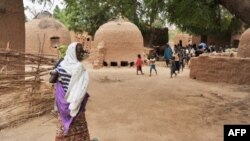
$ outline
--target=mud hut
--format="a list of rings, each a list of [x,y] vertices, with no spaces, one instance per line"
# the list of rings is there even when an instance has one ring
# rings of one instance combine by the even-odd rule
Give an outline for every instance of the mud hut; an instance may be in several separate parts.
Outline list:
[[[96,32],[94,38],[94,40],[90,54],[90,60],[94,65],[98,66],[98,65],[102,66],[103,64],[109,66],[124,66],[133,65],[135,60],[136,60],[138,54],[143,54],[143,37],[141,33],[141,32],[136,25],[124,19],[119,19],[112,21],[110,21],[107,23],[99,27],[99,28]]]
[[[5,50],[8,45],[9,50],[13,51],[24,52],[25,46],[25,34],[24,23],[25,19],[24,18],[24,14],[23,1],[19,0],[18,1],[10,0],[1,0],[0,3],[0,50]],[[16,62],[16,66],[15,68],[11,68],[5,67],[5,69],[9,69],[6,71],[13,70],[19,70],[24,71],[24,60],[19,60],[16,58],[7,58],[1,55],[0,57],[2,61],[7,59],[10,61]],[[0,70],[3,72],[6,61],[4,61],[0,63]]]
[[[52,55],[58,55],[58,51],[57,48],[61,45],[67,45],[71,42],[71,38],[69,30],[61,23],[53,18],[52,19],[52,15],[48,12],[43,12],[39,14],[33,19],[25,24],[26,32],[26,44],[25,49],[26,53],[33,53],[37,54],[40,53]],[[42,47],[43,45],[43,49],[41,49]]]
[[[239,47],[238,56],[239,57],[245,57],[243,58],[248,57],[250,57],[250,28],[246,30],[242,35],[240,39]]]

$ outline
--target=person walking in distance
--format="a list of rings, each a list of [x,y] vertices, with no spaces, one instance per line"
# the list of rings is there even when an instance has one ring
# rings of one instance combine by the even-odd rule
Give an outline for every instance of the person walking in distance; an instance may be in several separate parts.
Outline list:
[[[138,56],[136,63],[136,67],[137,69],[136,74],[138,75],[139,70],[140,71],[142,76],[144,74],[142,70],[142,62],[143,64],[141,57],[141,56],[139,53]]]

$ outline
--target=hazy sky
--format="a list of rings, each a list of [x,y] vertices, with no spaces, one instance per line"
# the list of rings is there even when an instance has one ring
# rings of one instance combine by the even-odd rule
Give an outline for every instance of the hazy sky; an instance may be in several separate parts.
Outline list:
[[[48,4],[44,6],[44,4],[40,4],[36,2],[32,3],[31,0],[23,0],[24,6],[25,7],[29,7],[29,8],[25,10],[25,13],[29,20],[33,18],[34,16],[34,14],[38,14],[40,12],[45,10],[50,12],[52,13],[54,9],[57,5],[61,8],[63,8],[64,7],[63,0],[52,0],[52,4]]]

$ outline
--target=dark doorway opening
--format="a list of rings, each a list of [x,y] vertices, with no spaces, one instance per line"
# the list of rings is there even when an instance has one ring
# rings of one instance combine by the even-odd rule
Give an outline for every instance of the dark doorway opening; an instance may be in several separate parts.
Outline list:
[[[128,61],[121,61],[121,67],[125,67],[129,65]]]
[[[233,40],[233,46],[234,48],[238,48],[239,44],[239,40]]]
[[[179,40],[179,46],[182,47],[182,40]]]
[[[55,36],[50,38],[51,47],[54,48],[58,48],[60,44],[60,37]]]
[[[201,38],[201,42],[206,43],[207,43],[207,39],[208,40],[206,35],[202,35]]]
[[[103,63],[103,66],[107,67],[108,65],[108,64],[105,60]]]
[[[116,62],[111,62],[111,64],[110,62],[111,66],[118,66],[118,63]]]
[[[134,62],[130,62],[130,67],[133,67],[134,66]]]

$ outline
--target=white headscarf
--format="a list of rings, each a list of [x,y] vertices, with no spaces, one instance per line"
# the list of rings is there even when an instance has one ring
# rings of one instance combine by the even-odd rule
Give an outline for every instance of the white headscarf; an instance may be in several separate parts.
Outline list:
[[[88,73],[82,64],[82,63],[77,60],[76,53],[76,48],[77,42],[74,42],[69,45],[65,55],[64,59],[60,64],[65,71],[72,76],[69,83],[67,93],[66,91],[65,100],[69,103],[70,115],[73,117],[75,117],[79,111],[83,100],[85,95],[86,94],[89,81],[89,78]]]

